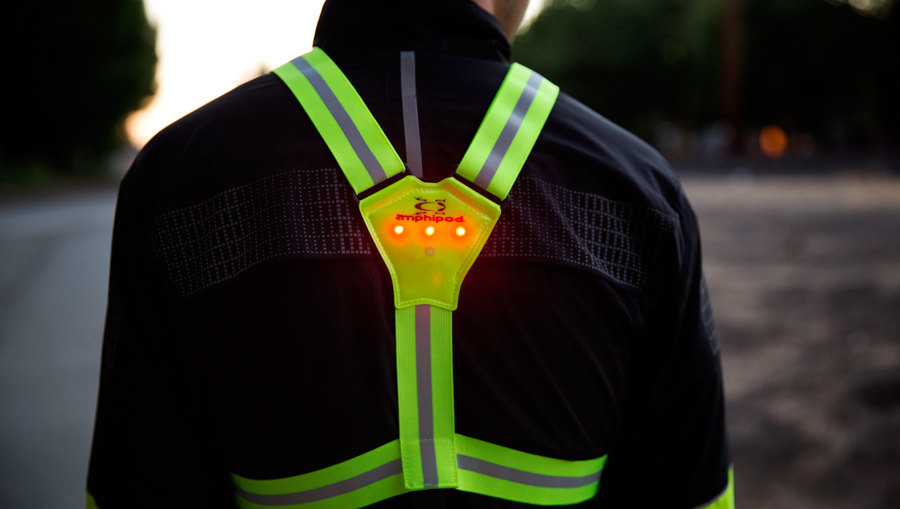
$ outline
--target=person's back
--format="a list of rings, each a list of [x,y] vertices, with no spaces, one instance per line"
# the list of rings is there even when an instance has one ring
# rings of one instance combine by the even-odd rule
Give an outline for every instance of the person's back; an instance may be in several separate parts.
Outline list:
[[[146,146],[122,183],[116,223],[102,383],[88,489],[99,507],[233,507],[235,478],[282,480],[328,468],[397,440],[399,424],[393,289],[391,279],[358,211],[357,198],[312,122],[283,82],[271,73],[244,85],[168,127]],[[674,174],[654,150],[561,93],[508,198],[501,203],[501,219],[462,284],[458,309],[453,312],[452,364],[455,425],[457,433],[526,453],[572,461],[608,456],[597,494],[583,506],[693,508],[717,500],[730,481],[717,341],[702,276],[696,221]],[[410,3],[331,0],[323,12],[315,41],[345,73],[413,175],[434,183],[454,174],[509,68],[509,46],[497,21],[467,0]],[[379,502],[378,507],[508,507],[521,503],[452,489],[414,491]]]

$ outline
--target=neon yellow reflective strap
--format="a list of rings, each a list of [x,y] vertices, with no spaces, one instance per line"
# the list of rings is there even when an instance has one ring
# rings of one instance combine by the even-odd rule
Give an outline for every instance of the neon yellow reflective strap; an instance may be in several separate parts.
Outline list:
[[[558,87],[533,71],[518,64],[513,64],[457,170],[459,175],[481,187],[501,199],[506,198],[546,121],[559,93]]]
[[[595,494],[606,457],[583,461],[568,461],[529,454],[461,435],[455,434],[453,438],[459,450],[459,463],[457,488],[461,490],[504,499],[542,505],[560,505],[577,503],[590,499]],[[268,480],[251,480],[232,474],[236,490],[236,503],[242,509],[260,509],[269,507],[292,508],[334,508],[357,509],[407,492],[400,469],[401,455],[399,441],[393,441],[377,449],[341,463],[318,471],[282,479]]]
[[[695,509],[735,509],[734,490],[734,476],[733,467],[729,467],[728,478],[728,483],[724,491],[713,501]]]
[[[286,83],[309,116],[331,151],[355,192],[359,193],[392,176],[403,172],[405,168],[402,161],[358,94],[344,75],[324,51],[315,47],[311,52],[297,58],[272,71]]]
[[[435,306],[419,305],[396,309],[398,394],[401,454],[406,489],[414,490],[457,487],[453,397],[451,327],[451,312]]]
[[[339,507],[349,509],[356,509],[406,492],[401,471],[399,441],[395,440],[374,450],[338,464],[313,472],[287,478],[271,480],[254,480],[231,474],[236,489],[235,500],[240,509],[253,509],[269,507],[291,507],[314,508]]]
[[[605,457],[575,462],[533,455],[456,434],[453,390],[452,313],[457,307],[462,281],[483,247],[500,215],[500,206],[452,177],[437,183],[425,183],[410,175],[360,201],[360,212],[391,275],[394,288],[400,439],[371,452],[320,471],[280,480],[256,481],[234,476],[238,505],[243,508],[270,507],[329,507],[353,509],[413,490],[451,488],[521,502],[548,505],[572,504],[590,499],[596,492]],[[357,193],[384,179],[378,169],[399,162],[399,171],[385,170],[385,177],[402,171],[402,163],[352,86],[324,53],[318,49],[276,70],[276,74],[288,83],[333,153]],[[511,68],[457,173],[502,199],[506,197],[531,150],[556,100],[559,89],[535,73],[515,63]],[[403,92],[414,98],[414,89]]]
[[[455,424],[452,353],[452,312],[437,306],[430,306],[431,346],[431,365],[433,413],[437,473],[441,485],[456,487],[458,482],[457,455]]]
[[[86,505],[86,509],[99,509],[93,496],[90,492],[87,492]]]
[[[596,494],[606,457],[580,461],[569,461],[530,454],[457,434],[457,445],[459,457],[459,484],[458,489],[520,502],[544,505],[558,505],[579,503],[590,499]]]
[[[605,464],[606,456],[588,460],[574,461],[550,458],[519,451],[462,435],[458,435],[458,449],[460,454],[508,467],[512,467],[535,474],[551,476],[572,477],[598,476]]]

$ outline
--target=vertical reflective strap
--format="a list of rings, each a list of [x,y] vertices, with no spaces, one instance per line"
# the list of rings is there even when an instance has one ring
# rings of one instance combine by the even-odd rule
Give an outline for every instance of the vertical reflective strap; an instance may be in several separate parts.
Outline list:
[[[416,327],[416,307],[395,309],[398,389],[399,422],[401,457],[406,489],[424,489],[424,480],[419,442],[419,405],[417,396]]]
[[[93,496],[90,492],[87,492],[86,505],[86,509],[99,509]]]
[[[415,53],[411,51],[400,52],[401,64],[401,84],[402,104],[407,160],[407,164],[411,173],[419,179],[423,179],[422,159],[417,106]]]
[[[341,71],[321,49],[317,48],[272,71],[285,82],[307,113],[336,159],[355,192],[359,193],[389,177],[404,171],[404,165],[358,94]]]
[[[416,388],[418,415],[419,446],[421,455],[423,483],[425,488],[433,488],[438,486],[438,479],[434,438],[434,416],[431,352],[431,305],[419,305],[415,308],[415,346],[416,368]]]
[[[398,388],[401,454],[406,489],[416,490],[457,486],[456,472],[452,378],[451,311],[427,305],[396,309]]]
[[[436,455],[436,462],[440,487],[456,487],[458,482],[457,469],[453,376],[452,327],[452,312],[438,306],[430,306],[432,383],[434,421],[434,439]]]
[[[506,198],[546,121],[558,96],[559,88],[533,71],[518,64],[513,64],[502,84],[457,171],[460,176],[478,185],[501,199]]]

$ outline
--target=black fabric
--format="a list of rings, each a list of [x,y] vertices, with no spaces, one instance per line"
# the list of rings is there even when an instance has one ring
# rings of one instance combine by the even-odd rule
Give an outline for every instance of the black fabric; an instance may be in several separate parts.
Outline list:
[[[352,191],[301,107],[278,77],[267,75],[247,83],[166,128],[144,147],[121,185],[113,244],[109,308],[97,419],[88,486],[102,509],[154,507],[233,508],[230,473],[261,479],[290,477],[330,466],[398,438],[394,327],[391,280],[360,219]],[[671,169],[653,149],[562,93],[506,202],[496,231],[462,285],[459,309],[453,315],[456,424],[459,433],[535,454],[575,460],[610,454],[597,496],[582,506],[694,508],[714,498],[725,486],[729,461],[717,340],[703,281],[697,221]],[[405,160],[399,75],[401,50],[414,50],[425,181],[437,181],[453,174],[508,68],[509,46],[496,20],[469,1],[379,2],[372,0],[330,0],[325,6],[315,40],[344,71]],[[376,507],[511,507],[523,505],[453,490],[430,490],[381,501]]]

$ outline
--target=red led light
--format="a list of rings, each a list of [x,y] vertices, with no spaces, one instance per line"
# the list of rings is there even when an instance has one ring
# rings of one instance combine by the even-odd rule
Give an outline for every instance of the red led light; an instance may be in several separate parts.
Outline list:
[[[394,228],[394,232],[399,235],[400,234],[404,231],[404,227],[399,225]]]
[[[459,227],[456,230],[456,234],[459,236],[463,236],[466,232],[465,228]]]
[[[425,233],[428,235],[433,235],[434,231],[435,231],[434,227],[430,226],[426,228]]]

